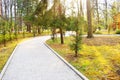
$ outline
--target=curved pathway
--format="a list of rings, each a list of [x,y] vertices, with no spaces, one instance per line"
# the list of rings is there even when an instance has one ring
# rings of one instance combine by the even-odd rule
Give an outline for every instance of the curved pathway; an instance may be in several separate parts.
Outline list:
[[[46,40],[50,38],[49,36],[43,37],[37,37],[26,41],[18,45],[14,52],[14,54],[2,77],[2,80],[85,80],[80,77],[80,75],[76,74],[74,70],[73,70],[59,58],[54,53],[54,52],[49,49],[44,43]]]

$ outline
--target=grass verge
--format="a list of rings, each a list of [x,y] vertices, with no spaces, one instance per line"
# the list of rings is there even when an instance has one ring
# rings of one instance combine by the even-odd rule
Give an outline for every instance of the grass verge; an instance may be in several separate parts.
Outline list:
[[[48,40],[47,43],[49,45],[63,57],[76,68],[91,80],[120,80],[120,46],[119,42],[117,42],[116,42],[117,40],[116,39],[118,39],[118,41],[119,41],[120,38],[116,37],[101,37],[90,39],[88,39],[84,38],[83,40],[82,49],[79,53],[79,57],[75,58],[74,56],[74,52],[70,50],[69,45],[72,41],[72,37],[69,37],[65,38],[65,44],[61,45],[59,41],[61,40],[57,39],[54,43],[52,40]]]

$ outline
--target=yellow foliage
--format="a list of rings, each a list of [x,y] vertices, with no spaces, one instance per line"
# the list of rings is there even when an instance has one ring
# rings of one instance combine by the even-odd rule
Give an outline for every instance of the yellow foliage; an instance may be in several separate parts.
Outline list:
[[[111,79],[112,79],[113,77],[113,80],[116,80],[116,79],[117,78],[114,77],[118,77],[120,76],[116,75],[116,71],[118,68],[119,67],[120,67],[120,45],[109,46],[105,45],[99,46],[89,46],[84,44],[83,43],[82,48],[80,52],[80,56],[76,59],[74,60],[70,60],[72,65],[76,67],[79,71],[86,75],[90,80],[98,80],[107,79],[105,80],[109,79],[108,80],[110,79],[109,76],[111,75],[115,75],[115,76],[112,76]],[[66,57],[64,56],[69,54],[67,53],[72,53],[71,50],[67,50],[69,49],[69,45],[67,46],[65,46],[63,50],[62,50],[60,54],[64,57]],[[69,40],[71,39],[69,39],[68,38],[66,42],[70,42]],[[59,45],[59,47],[61,47],[64,45]],[[60,51],[61,49],[62,48],[57,49]],[[54,42],[52,45],[55,44]],[[57,48],[55,47],[54,47],[55,49]],[[117,79],[117,80],[119,80],[120,80],[120,79]],[[115,66],[119,66],[118,67],[117,67]],[[73,57],[72,59],[74,59]],[[65,55],[62,55],[63,54]]]

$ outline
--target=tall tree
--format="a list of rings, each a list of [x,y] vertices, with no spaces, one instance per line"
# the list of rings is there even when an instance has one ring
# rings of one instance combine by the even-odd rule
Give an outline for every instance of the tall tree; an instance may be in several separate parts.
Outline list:
[[[54,4],[53,4],[53,7],[51,9],[53,14],[52,24],[53,24],[53,27],[52,27],[53,38],[55,38],[55,30],[56,28],[59,28],[59,31],[60,31],[60,40],[61,40],[61,44],[64,44],[64,37],[63,37],[63,27],[64,27],[64,21],[65,21],[65,8],[64,7],[65,5],[64,4],[62,5],[61,3],[60,0],[54,0]],[[64,2],[63,3],[64,3]],[[63,5],[64,5],[64,6]]]
[[[80,0],[80,14],[83,18],[84,16],[83,7],[82,0]]]
[[[9,24],[10,22],[9,28],[9,32],[10,42],[12,40],[11,33],[12,35],[12,30],[13,26],[12,28],[13,18],[13,0],[10,0],[9,4],[10,6],[9,5],[10,14],[10,18],[9,22],[10,20]]]
[[[99,9],[98,0],[94,0],[97,2],[95,2],[96,6],[96,10],[97,16],[97,29],[99,26],[99,21],[100,23],[99,16]]]
[[[64,17],[63,12],[62,6],[59,1],[58,11],[58,15],[61,20],[61,22],[62,22],[62,17],[63,15]],[[60,25],[59,30],[60,28],[60,32],[61,44],[64,44],[63,33],[63,28],[62,30],[63,25]],[[62,23],[60,23],[62,24],[64,23]]]
[[[17,21],[17,0],[14,0],[14,21],[15,19],[14,24],[14,29],[15,33],[14,31],[16,41],[18,36],[18,32]]]
[[[104,0],[105,4],[105,24],[107,30],[108,28],[108,1],[106,0]]]
[[[92,21],[91,16],[91,4],[90,0],[86,0],[87,10],[87,15],[88,27],[88,31],[87,38],[92,38],[93,36]]]
[[[0,17],[2,14],[2,0],[0,0]]]
[[[54,0],[53,5],[51,9],[52,9],[52,23],[51,21],[52,30],[51,28],[52,34],[52,40],[54,41],[55,40],[55,36],[56,32],[55,33],[56,28],[55,24],[53,23],[55,23],[56,15],[56,6],[58,2],[57,0]]]
[[[48,13],[47,14],[48,0],[41,0],[39,3],[39,4],[37,4],[36,8],[33,14],[31,15],[34,16],[35,20],[38,20],[35,23],[36,26],[37,26],[38,32],[40,34],[41,33],[41,30],[40,29],[44,26],[45,27],[47,26],[47,20],[45,24],[46,17],[50,18],[48,16],[46,16]],[[49,11],[48,11],[49,12]],[[45,25],[46,24],[46,25]]]
[[[2,7],[3,9],[3,5],[4,5],[4,9],[3,10],[2,8],[2,13],[4,10],[4,15],[1,16],[3,16],[5,20],[5,24],[3,30],[3,38],[4,46],[6,46],[6,40],[5,36],[7,31],[8,23],[8,15],[7,14],[9,13],[7,13],[9,10],[8,6],[9,8],[9,0],[3,0],[3,4]]]

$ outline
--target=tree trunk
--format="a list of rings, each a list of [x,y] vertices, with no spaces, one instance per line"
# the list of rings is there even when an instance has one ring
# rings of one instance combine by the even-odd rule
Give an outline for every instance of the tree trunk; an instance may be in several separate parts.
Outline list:
[[[93,32],[92,25],[91,12],[91,7],[90,0],[85,1],[88,3],[86,3],[87,7],[87,14],[88,26],[88,31],[87,38],[93,38]]]
[[[60,32],[61,44],[64,44],[63,33],[62,27],[61,29],[60,27]]]
[[[15,34],[14,32],[15,36],[16,41],[17,39],[17,13],[16,6],[17,2],[16,4],[17,1],[15,0],[14,3],[14,9],[15,21],[14,30],[15,28]]]
[[[41,28],[42,27],[38,26],[38,34],[41,34]]]
[[[0,0],[0,16],[2,16],[2,0]]]
[[[108,6],[107,8],[108,5],[107,0],[105,0],[105,25],[107,30],[108,28]]]
[[[12,40],[11,35],[11,26],[10,22],[11,18],[10,20],[10,15],[8,15],[7,24],[7,26],[9,29],[8,28],[9,32],[8,30],[9,34],[10,40],[9,38],[10,42]],[[9,11],[10,7],[9,6],[8,12],[7,10],[8,14],[10,14],[10,9]],[[9,0],[8,3],[10,3]]]
[[[29,24],[25,25],[27,26],[27,30],[30,34],[31,32],[31,25]]]
[[[6,26],[7,24],[4,25],[3,34],[3,39],[4,47],[6,47],[6,41],[5,37],[6,33]],[[4,8],[5,14],[4,12],[5,16],[4,16],[6,21],[8,22],[7,19],[7,5],[6,0],[4,0]]]
[[[13,20],[12,22],[13,15],[12,11],[13,1],[10,1],[10,28],[9,26],[10,30],[9,28],[10,32],[9,30],[10,42],[12,40],[11,36],[12,32],[11,28],[12,30],[12,24]]]
[[[75,57],[79,56],[78,55],[78,43],[79,45],[78,40],[79,35],[78,31],[79,29],[77,27],[76,32],[76,37],[75,44],[76,42],[75,47]],[[78,22],[77,25],[78,27]]]
[[[4,47],[6,47],[6,41],[5,36],[6,32],[5,27],[4,25],[3,35],[3,39]]]
[[[52,39],[54,42],[55,38],[55,28],[53,28],[52,31]]]
[[[78,52],[79,51],[75,50],[75,57],[78,57]]]
[[[96,6],[97,10],[96,8],[97,14],[97,27],[99,30],[99,25],[98,27],[99,23],[99,11],[98,7],[99,9],[98,4],[98,0],[96,0]]]
[[[6,0],[4,0],[4,4],[5,14],[5,18],[7,21],[7,4]]]
[[[80,13],[83,18],[84,16],[83,8],[82,1],[82,0],[80,0],[80,12],[82,13]]]

